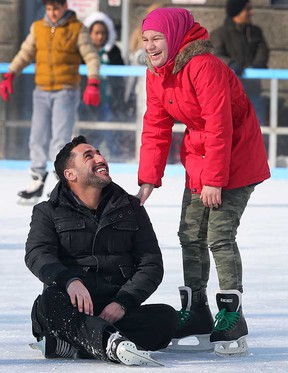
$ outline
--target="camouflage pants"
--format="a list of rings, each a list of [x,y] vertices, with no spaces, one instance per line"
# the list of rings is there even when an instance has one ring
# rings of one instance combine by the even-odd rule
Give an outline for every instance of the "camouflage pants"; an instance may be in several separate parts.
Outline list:
[[[209,248],[211,251],[215,262],[219,284],[221,290],[229,290],[234,289],[242,291],[242,265],[241,258],[236,241],[237,229],[240,223],[240,219],[246,207],[251,194],[254,189],[254,185],[240,188],[222,191],[222,203],[220,207],[211,209],[204,206],[200,198],[200,194],[192,194],[190,190],[186,188],[183,196],[181,217],[179,231],[178,233],[182,249],[184,280],[185,285],[191,287],[192,290],[198,290],[202,288],[206,288],[209,279],[210,263]]]

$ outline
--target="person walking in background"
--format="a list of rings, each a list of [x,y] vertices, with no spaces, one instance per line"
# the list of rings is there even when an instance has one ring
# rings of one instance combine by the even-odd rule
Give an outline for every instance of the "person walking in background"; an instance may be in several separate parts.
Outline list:
[[[106,65],[123,65],[125,64],[119,48],[116,44],[116,32],[114,24],[111,18],[103,12],[95,12],[86,18],[83,23],[89,30],[90,36],[100,58],[101,64]],[[123,77],[106,77],[104,76],[100,78],[101,84],[100,88],[101,94],[101,102],[97,109],[92,113],[100,120],[120,120],[124,113],[124,94],[125,86]]]
[[[142,28],[140,24],[132,33],[129,42],[129,57],[131,65],[147,65],[146,56],[146,52],[143,47],[142,34]],[[181,143],[183,135],[178,132],[174,132],[172,136],[172,141],[168,158],[168,163],[179,163],[180,159],[179,155],[179,151],[181,147]],[[135,100],[136,92],[136,84],[139,79],[134,77],[129,79],[125,95],[125,99],[128,103],[128,107],[131,109],[134,105],[136,111],[136,98]],[[154,10],[164,6],[164,2],[157,2],[152,4],[146,9],[145,14],[143,18]]]
[[[142,29],[140,25],[133,30],[129,39],[129,64],[133,66],[146,65],[146,53],[143,48],[142,35]],[[126,103],[128,117],[135,120],[136,116],[137,102],[137,84],[139,81],[139,77],[128,77],[125,90],[125,105]],[[141,18],[141,20],[149,13],[163,5],[161,2],[154,2],[145,10],[145,14]],[[140,23],[140,18],[139,20],[136,24]]]
[[[130,37],[129,44],[129,55],[130,53],[129,59],[131,63],[131,64],[138,65],[146,65],[146,53],[144,49],[143,48],[142,33],[142,29],[141,25],[134,29]],[[154,10],[163,6],[163,2],[156,2],[154,3],[153,3],[147,8],[145,12],[145,16],[152,12]]]
[[[193,15],[187,10],[179,8],[159,8],[150,13],[142,22],[142,31],[143,45],[146,51],[148,67],[146,80],[147,100],[147,109],[144,117],[138,176],[140,188],[138,195],[142,206],[155,188],[160,187],[166,164],[172,136],[172,129],[175,119],[186,125],[181,151],[181,159],[186,171],[186,184],[183,197],[179,234],[183,258],[184,285],[179,288],[183,307],[179,313],[179,328],[174,337],[177,339],[192,335],[203,338],[210,335],[210,340],[215,346],[215,352],[220,355],[239,355],[247,353],[248,349],[245,336],[249,333],[242,311],[242,263],[236,240],[237,229],[251,194],[257,184],[270,177],[265,148],[259,124],[254,109],[239,80],[232,70],[213,54],[207,30],[194,20]],[[216,296],[219,312],[216,316],[215,327],[208,303],[206,292],[210,269],[209,248],[215,260],[220,290]],[[237,347],[233,347],[234,340],[238,342]],[[211,348],[208,342],[203,348]]]
[[[89,358],[105,360],[131,365],[162,365],[151,358],[148,350],[153,351],[164,348],[168,345],[177,327],[177,314],[174,308],[165,304],[142,304],[157,288],[163,279],[163,265],[161,252],[152,226],[144,207],[141,207],[138,198],[130,195],[110,179],[108,163],[96,148],[88,144],[84,136],[78,136],[64,146],[57,155],[54,165],[60,181],[53,190],[49,200],[38,204],[34,207],[26,247],[25,262],[29,269],[44,285],[43,293],[35,300],[32,311],[32,331],[38,342],[32,347],[41,349],[46,358]]]
[[[9,94],[13,93],[12,83],[15,77],[28,65],[35,59],[36,64],[35,71],[35,79],[36,87],[33,93],[33,112],[29,143],[31,165],[30,172],[33,182],[24,190],[19,192],[20,203],[27,201],[34,202],[42,195],[44,184],[48,174],[47,170],[47,159],[54,161],[57,153],[71,138],[76,118],[77,111],[80,99],[80,92],[79,88],[80,78],[78,70],[82,57],[87,65],[88,71],[88,81],[83,98],[86,105],[96,106],[100,103],[99,80],[99,72],[100,60],[90,38],[88,31],[76,17],[75,13],[67,8],[67,0],[43,0],[46,12],[44,18],[35,22],[31,26],[29,34],[21,46],[20,50],[9,65],[9,72],[5,74],[0,89],[2,98],[7,102]]]
[[[226,18],[222,26],[211,32],[211,41],[214,47],[215,55],[225,62],[240,78],[245,68],[267,68],[269,56],[269,50],[262,31],[260,27],[252,24],[253,8],[251,0],[228,0],[226,4]],[[242,83],[256,111],[260,124],[264,125],[266,114],[265,102],[261,96],[261,80],[242,79]]]
[[[80,106],[80,115],[84,118],[93,121],[125,121],[125,106],[124,102],[125,82],[122,76],[109,77],[105,76],[101,76],[100,82],[101,102],[97,108]],[[125,65],[119,48],[116,44],[116,32],[114,24],[111,18],[103,12],[94,12],[84,20],[84,25],[88,28],[93,43],[98,53],[102,65]],[[112,157],[115,156],[119,157],[123,150],[125,137],[122,131],[105,130],[102,137],[107,149]],[[99,131],[97,131],[97,144],[101,143],[101,134],[99,137]],[[93,138],[93,133],[89,137]],[[103,143],[100,148],[104,148]]]

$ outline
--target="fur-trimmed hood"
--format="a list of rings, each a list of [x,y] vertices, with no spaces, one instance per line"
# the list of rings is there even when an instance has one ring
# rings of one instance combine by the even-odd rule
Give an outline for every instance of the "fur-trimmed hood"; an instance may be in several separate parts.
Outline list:
[[[212,44],[209,40],[205,39],[203,40],[197,40],[190,43],[177,54],[174,61],[174,66],[172,72],[172,74],[176,74],[195,56],[207,53],[212,53],[213,48]],[[146,58],[148,69],[152,72],[156,74],[160,73],[160,70],[164,68],[165,70],[165,64],[164,66],[160,68],[155,70],[155,69],[150,60],[148,56]]]

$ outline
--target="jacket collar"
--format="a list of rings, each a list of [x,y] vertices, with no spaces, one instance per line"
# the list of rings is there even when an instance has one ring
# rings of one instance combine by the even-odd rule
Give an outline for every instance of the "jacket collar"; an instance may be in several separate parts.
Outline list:
[[[101,210],[101,214],[105,215],[113,210],[123,206],[129,204],[129,200],[127,192],[118,185],[113,182],[106,186],[103,190],[103,195],[99,205],[99,207]],[[77,199],[71,191],[65,188],[61,182],[59,181],[51,193],[50,200],[53,204],[61,206],[65,206],[79,210],[86,211],[90,209],[84,205],[79,201]]]
[[[249,29],[249,24],[236,24],[231,17],[226,17],[225,21],[224,22],[225,27],[227,27],[230,31],[235,30],[239,31],[240,32],[245,32],[248,27]]]
[[[199,40],[189,43],[181,52],[176,55],[175,60],[159,68],[155,68],[151,63],[149,58],[146,59],[147,63],[148,69],[156,75],[163,76],[169,74],[169,73],[176,74],[195,56],[207,53],[211,53],[213,48],[212,44],[211,44],[210,40],[203,39],[205,40]]]

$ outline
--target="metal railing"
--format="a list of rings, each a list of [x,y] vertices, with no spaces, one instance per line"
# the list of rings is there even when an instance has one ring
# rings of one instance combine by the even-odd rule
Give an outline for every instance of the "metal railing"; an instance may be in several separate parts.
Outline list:
[[[105,130],[134,131],[136,136],[135,157],[134,161],[137,162],[138,158],[141,138],[142,124],[142,119],[146,108],[145,91],[145,82],[146,66],[116,66],[102,65],[100,69],[100,75],[105,76],[139,77],[138,89],[137,100],[137,115],[135,123],[111,122],[96,122],[77,121],[75,129],[79,131],[82,129]],[[246,69],[243,74],[242,78],[247,79],[270,79],[270,108],[269,127],[261,126],[262,133],[268,135],[269,140],[268,151],[268,158],[270,167],[276,167],[277,153],[277,135],[288,135],[288,120],[287,127],[278,127],[278,80],[288,80],[288,70],[280,69]],[[30,127],[30,121],[10,121],[6,119],[6,109],[4,101],[0,99],[0,158],[5,159],[5,145],[6,141],[5,136],[6,128],[11,127]],[[23,70],[23,74],[34,74],[35,69],[35,65],[31,64]],[[183,132],[186,127],[182,124],[177,123],[172,130],[175,132]],[[0,63],[0,73],[4,73],[8,71],[9,63]],[[81,65],[79,71],[81,75],[86,75],[87,71],[86,65]]]

